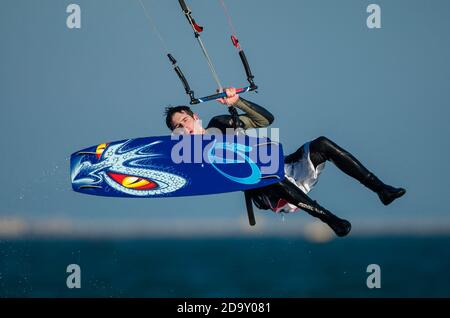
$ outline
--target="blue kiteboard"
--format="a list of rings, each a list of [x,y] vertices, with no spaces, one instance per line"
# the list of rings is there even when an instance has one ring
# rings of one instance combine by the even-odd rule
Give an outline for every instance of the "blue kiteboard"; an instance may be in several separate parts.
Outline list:
[[[184,135],[175,137],[167,136],[139,138],[99,144],[71,154],[70,165],[73,191],[94,195],[117,197],[135,197],[139,198],[189,196],[241,191],[262,187],[278,182],[284,178],[283,152],[281,144],[271,141],[267,138],[259,138],[244,136],[226,136],[219,137],[203,135]]]

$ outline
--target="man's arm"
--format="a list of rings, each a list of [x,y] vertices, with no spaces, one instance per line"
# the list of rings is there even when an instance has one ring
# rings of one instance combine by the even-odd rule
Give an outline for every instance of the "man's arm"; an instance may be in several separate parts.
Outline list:
[[[239,118],[244,125],[243,129],[267,127],[274,121],[274,116],[266,109],[254,103],[244,99],[241,96],[233,106],[242,110],[245,114],[239,115]]]
[[[228,106],[234,106],[244,112],[244,114],[238,116],[243,125],[245,129],[266,127],[270,125],[273,121],[274,117],[269,111],[262,107],[252,102],[248,101],[244,99],[238,95],[235,88],[231,87],[224,90],[228,96],[223,98],[218,99],[219,102]],[[220,116],[222,121],[224,120],[224,116]],[[227,117],[231,119],[231,115]],[[228,125],[232,125],[231,121]]]

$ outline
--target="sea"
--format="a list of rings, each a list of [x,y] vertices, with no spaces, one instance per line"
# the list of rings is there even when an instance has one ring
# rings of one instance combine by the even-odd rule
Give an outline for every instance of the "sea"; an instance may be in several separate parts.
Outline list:
[[[14,239],[0,240],[0,298],[32,297],[56,298],[79,297],[108,298],[186,298],[240,297],[247,298],[380,298],[450,297],[450,236],[380,237],[343,238],[321,243],[316,243],[300,238],[265,238],[246,237],[114,239]]]

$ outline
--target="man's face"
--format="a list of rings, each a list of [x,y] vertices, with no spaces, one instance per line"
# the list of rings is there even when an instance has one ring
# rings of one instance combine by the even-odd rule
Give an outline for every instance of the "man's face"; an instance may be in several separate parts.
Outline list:
[[[183,111],[184,112],[177,112],[172,115],[172,124],[173,130],[178,129],[184,129],[185,133],[190,134],[203,134],[203,128],[201,124],[201,121],[197,115],[198,114],[194,114],[193,117]]]

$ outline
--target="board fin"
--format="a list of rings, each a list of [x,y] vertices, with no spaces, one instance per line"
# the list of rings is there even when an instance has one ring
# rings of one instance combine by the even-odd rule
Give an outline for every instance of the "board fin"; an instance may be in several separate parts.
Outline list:
[[[251,199],[251,195],[249,191],[244,191],[246,206],[249,222],[250,225],[253,226],[256,224],[253,207],[252,201]]]

